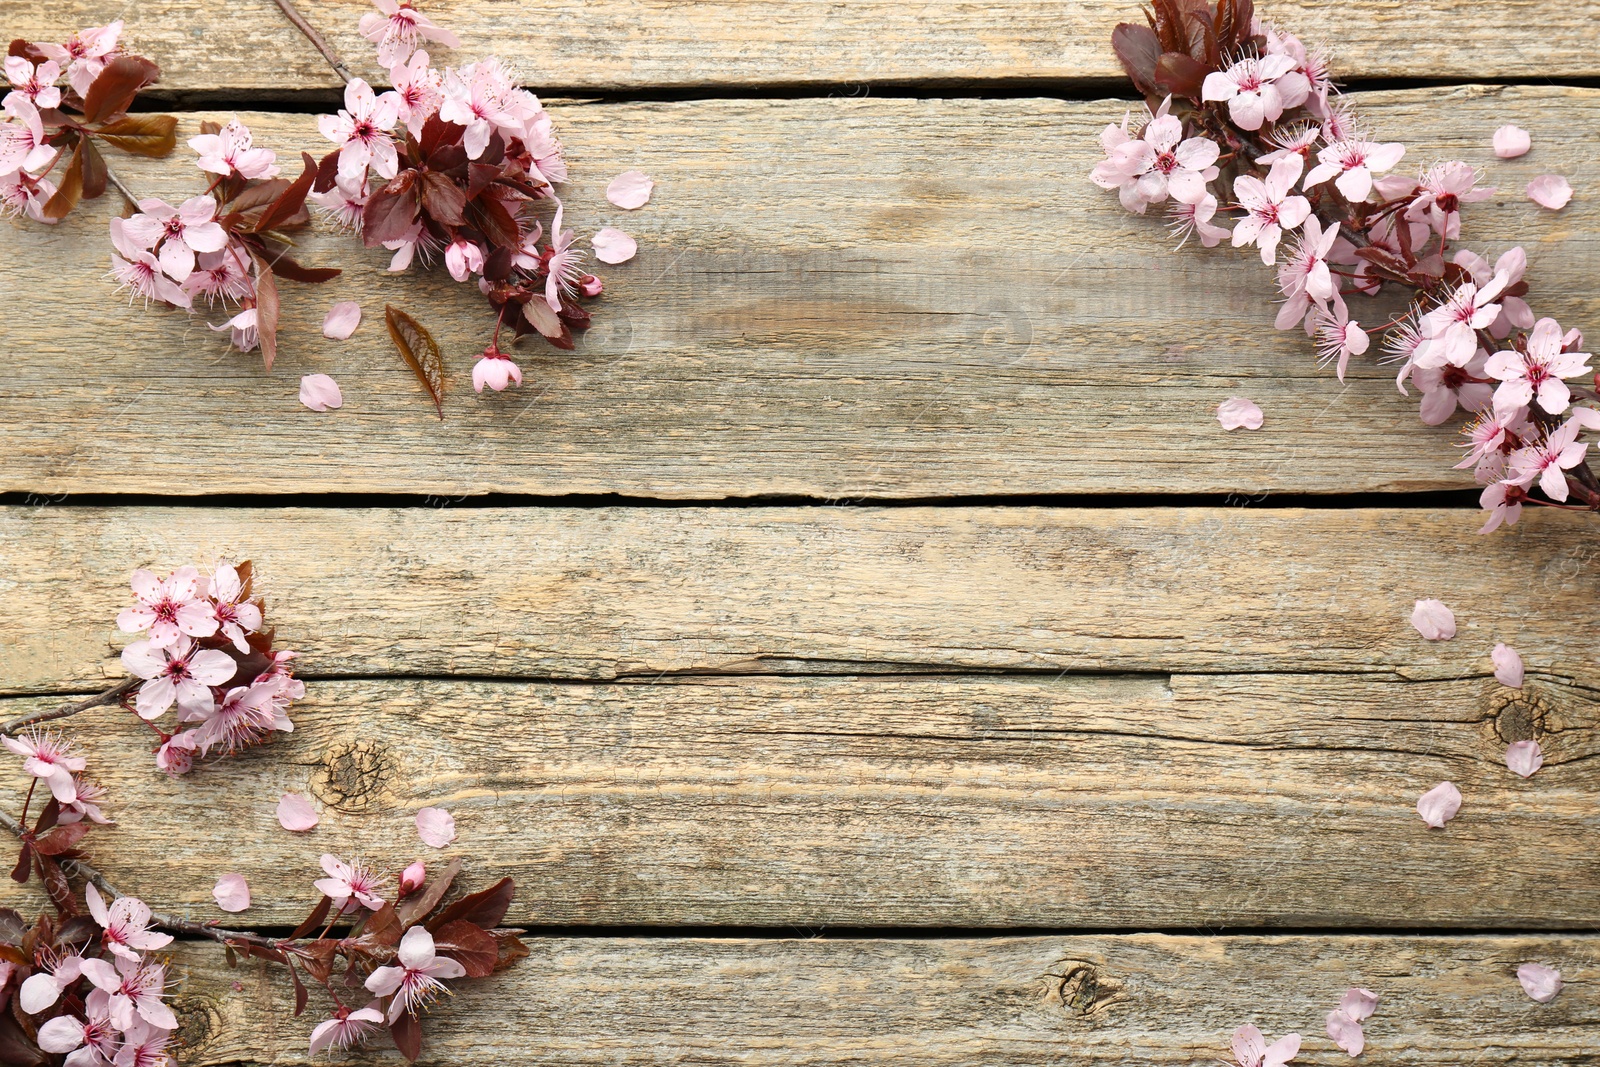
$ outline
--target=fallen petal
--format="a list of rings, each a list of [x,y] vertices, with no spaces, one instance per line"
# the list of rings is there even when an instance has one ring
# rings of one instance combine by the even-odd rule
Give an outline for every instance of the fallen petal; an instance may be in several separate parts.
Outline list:
[[[1216,416],[1223,429],[1231,431],[1242,428],[1253,430],[1259,429],[1263,424],[1264,418],[1262,410],[1251,400],[1239,397],[1232,397],[1219,405]]]
[[[1510,743],[1505,753],[1505,763],[1510,770],[1524,778],[1530,777],[1542,767],[1543,761],[1541,746],[1535,741],[1526,740]]]
[[[1558,211],[1565,207],[1572,197],[1573,191],[1567,179],[1558,175],[1547,174],[1536,177],[1526,187],[1527,197],[1548,210]]]
[[[637,241],[624,232],[608,226],[598,231],[591,240],[597,260],[609,264],[618,264],[632,259],[637,251]]]
[[[1529,997],[1538,1003],[1548,1003],[1562,990],[1562,983],[1559,970],[1542,964],[1534,963],[1525,963],[1518,968],[1517,975],[1520,984]]]
[[[285,829],[295,832],[305,832],[315,827],[320,819],[308,800],[296,793],[286,792],[282,796],[277,806],[277,816],[280,823]]]
[[[313,374],[302,377],[299,399],[303,405],[314,411],[324,411],[342,407],[342,393],[336,381],[326,374]]]
[[[1452,639],[1456,633],[1456,625],[1453,613],[1446,605],[1435,599],[1419,599],[1415,603],[1410,621],[1414,628],[1427,640],[1438,641]]]
[[[1339,1010],[1353,1020],[1360,1022],[1371,1016],[1374,1012],[1379,1001],[1378,995],[1370,990],[1359,987],[1351,987],[1341,1000]]]
[[[1341,1009],[1328,1013],[1326,1027],[1328,1036],[1341,1049],[1353,1057],[1361,1054],[1365,1044],[1364,1032],[1360,1022],[1352,1018]]]
[[[1447,781],[1439,784],[1422,795],[1417,804],[1417,811],[1425,823],[1431,828],[1441,828],[1457,814],[1461,806],[1462,796],[1457,787]]]
[[[425,807],[418,811],[416,817],[416,825],[421,841],[434,848],[443,848],[455,839],[456,831],[453,817],[448,811],[435,807]]]
[[[1508,159],[1520,157],[1530,151],[1531,139],[1529,132],[1514,125],[1504,125],[1496,130],[1492,139],[1495,153],[1499,158]]]
[[[213,891],[213,895],[219,908],[224,911],[232,913],[241,912],[250,907],[251,900],[249,888],[245,878],[238,873],[228,873],[219,877]]]
[[[359,303],[352,301],[345,301],[334,304],[326,315],[322,329],[324,336],[330,339],[341,340],[349,338],[355,331],[361,320],[361,309]]]
[[[1519,653],[1514,649],[1502,643],[1497,643],[1491,653],[1491,659],[1496,679],[1503,685],[1514,688],[1521,688],[1524,680],[1524,665]]]
[[[606,192],[607,199],[614,205],[625,210],[636,210],[649,201],[654,184],[653,180],[638,170],[628,170],[610,182]]]

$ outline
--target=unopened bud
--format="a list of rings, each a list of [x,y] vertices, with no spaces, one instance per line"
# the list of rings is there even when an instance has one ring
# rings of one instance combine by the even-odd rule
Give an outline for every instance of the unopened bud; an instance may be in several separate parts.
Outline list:
[[[426,878],[426,870],[423,861],[417,860],[403,870],[400,876],[398,885],[400,897],[406,897],[416,892],[424,885]]]

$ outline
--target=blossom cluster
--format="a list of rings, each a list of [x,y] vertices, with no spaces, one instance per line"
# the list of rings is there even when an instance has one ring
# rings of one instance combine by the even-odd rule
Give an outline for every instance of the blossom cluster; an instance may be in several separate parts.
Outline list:
[[[1336,92],[1326,53],[1256,16],[1250,0],[1217,0],[1215,7],[1162,0],[1147,13],[1149,25],[1122,24],[1113,33],[1113,45],[1133,83],[1147,99],[1148,116],[1136,130],[1127,117],[1101,134],[1106,157],[1090,174],[1094,184],[1117,192],[1124,209],[1140,214],[1161,205],[1179,241],[1254,247],[1275,272],[1283,300],[1274,323],[1281,330],[1302,329],[1342,380],[1350,358],[1367,354],[1375,338],[1398,367],[1397,386],[1409,397],[1408,382],[1420,391],[1420,419],[1434,426],[1467,411],[1462,468],[1473,468],[1488,517],[1483,532],[1518,521],[1524,503],[1600,511],[1600,482],[1587,465],[1585,433],[1600,431],[1600,411],[1574,402],[1599,400],[1581,333],[1535,315],[1527,302],[1527,252],[1514,246],[1493,261],[1455,244],[1460,238],[1463,206],[1492,196],[1477,168],[1456,159],[1435,163],[1409,176],[1396,171],[1408,152],[1403,143],[1380,141]],[[1350,301],[1375,295],[1390,286],[1408,297],[1407,311],[1392,320],[1363,326]]]
[[[575,232],[563,227],[564,209],[553,188],[567,177],[567,167],[548,112],[497,57],[439,70],[419,45],[429,40],[451,48],[460,42],[401,0],[377,0],[378,11],[361,19],[362,34],[376,43],[379,62],[387,68],[392,89],[379,95],[361,78],[347,83],[342,111],[319,117],[320,132],[337,147],[321,161],[311,197],[335,222],[359,235],[367,246],[390,249],[392,272],[439,259],[458,283],[473,279],[497,315],[494,335],[473,369],[474,388],[501,390],[522,378],[521,368],[500,345],[501,327],[510,326],[514,337],[536,332],[557,348],[574,348],[573,333],[589,326],[590,316],[579,301],[602,293],[602,280],[582,269],[583,252],[574,248]],[[530,211],[539,201],[555,204],[549,231]]]
[[[120,20],[105,26],[85,28],[61,44],[13,40],[3,66],[9,88],[1,105],[5,122],[0,123],[0,215],[24,215],[38,222],[55,223],[82,200],[103,196],[110,174],[97,142],[110,144],[125,151],[152,157],[166,156],[174,148],[176,121],[172,116],[127,112],[139,92],[159,78],[159,68],[147,59],[118,49],[123,24]]]
[[[122,650],[121,661],[131,674],[143,680],[133,700],[133,710],[159,734],[155,764],[171,775],[190,772],[196,757],[231,755],[268,740],[275,733],[294,729],[287,713],[292,702],[304,696],[304,684],[292,676],[293,651],[272,649],[272,632],[265,627],[262,601],[252,595],[250,563],[234,566],[223,561],[207,576],[191,566],[181,567],[164,579],[145,569],[135,570],[131,581],[134,603],[119,614],[116,621],[122,633],[142,635]],[[171,733],[155,723],[175,708],[178,728]]]

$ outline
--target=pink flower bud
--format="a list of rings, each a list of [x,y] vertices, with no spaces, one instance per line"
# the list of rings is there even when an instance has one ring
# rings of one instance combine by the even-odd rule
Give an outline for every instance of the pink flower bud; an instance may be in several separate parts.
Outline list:
[[[604,288],[602,280],[598,276],[592,275],[584,275],[579,284],[580,290],[585,297],[596,297],[602,294]]]
[[[399,893],[401,897],[409,896],[419,890],[426,881],[426,870],[423,861],[417,860],[403,870],[399,879]]]
[[[198,745],[194,730],[188,730],[165,739],[156,752],[156,766],[173,777],[187,773],[192,769],[194,753]]]

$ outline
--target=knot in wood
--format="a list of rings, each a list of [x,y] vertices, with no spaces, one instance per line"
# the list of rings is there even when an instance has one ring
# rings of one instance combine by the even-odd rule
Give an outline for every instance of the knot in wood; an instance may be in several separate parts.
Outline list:
[[[378,809],[387,784],[396,771],[395,760],[389,746],[375,741],[359,741],[331,748],[323,759],[321,776],[312,783],[312,791],[326,804],[342,812],[358,814]]]
[[[1103,972],[1097,963],[1078,960],[1062,960],[1045,976],[1047,983],[1045,1001],[1058,1004],[1066,1011],[1082,1017],[1096,1017],[1105,1012],[1112,1003],[1124,999],[1126,995],[1125,985],[1123,981]]]
[[[1489,713],[1496,737],[1500,743],[1507,744],[1518,741],[1536,740],[1545,730],[1545,719],[1552,709],[1546,696],[1526,686],[1523,690],[1499,689],[1490,696]]]
[[[179,994],[170,999],[170,1006],[178,1021],[178,1028],[174,1034],[174,1045],[192,1051],[200,1051],[221,1028],[221,1018],[216,1005],[204,996]]]

